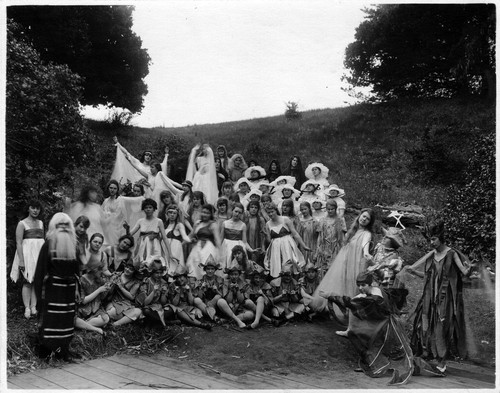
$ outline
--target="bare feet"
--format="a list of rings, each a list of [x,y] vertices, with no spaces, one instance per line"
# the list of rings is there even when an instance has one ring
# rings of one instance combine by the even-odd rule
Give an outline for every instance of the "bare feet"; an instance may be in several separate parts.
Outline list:
[[[344,331],[336,331],[335,334],[342,337],[348,337],[348,330]]]

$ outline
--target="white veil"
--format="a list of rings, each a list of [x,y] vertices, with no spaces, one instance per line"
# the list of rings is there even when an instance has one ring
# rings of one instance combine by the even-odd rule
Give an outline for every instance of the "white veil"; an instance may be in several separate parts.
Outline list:
[[[124,147],[123,147],[117,142],[116,159],[114,167],[111,178],[117,181],[122,184],[126,183],[129,179],[133,183],[137,182],[144,178],[132,165],[126,158],[127,153],[131,161],[132,161],[146,172],[150,173],[151,171],[150,167],[141,163],[138,159],[134,157],[126,151]]]

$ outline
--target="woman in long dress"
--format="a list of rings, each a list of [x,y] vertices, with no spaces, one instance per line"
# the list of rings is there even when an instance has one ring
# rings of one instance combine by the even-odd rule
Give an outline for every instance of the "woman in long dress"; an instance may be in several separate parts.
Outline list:
[[[44,242],[44,228],[43,223],[39,218],[42,212],[42,206],[40,202],[36,200],[30,200],[27,206],[28,216],[18,223],[16,230],[16,244],[17,248],[10,276],[13,281],[17,282],[21,273],[23,281],[22,292],[22,297],[25,308],[24,316],[28,318],[37,314],[36,305],[37,307],[37,300],[33,285],[33,281],[39,254]]]
[[[213,152],[209,145],[205,144],[201,145],[197,144],[192,150],[189,159],[188,167],[186,175],[186,180],[190,180],[193,185],[193,191],[200,191],[204,194],[206,202],[215,205],[218,197],[217,178]]]
[[[463,284],[462,277],[470,274],[472,266],[462,253],[447,246],[445,240],[444,222],[430,228],[429,239],[433,250],[412,265],[407,268],[408,271],[426,278],[422,295],[416,307],[412,340],[412,347],[416,354],[437,359],[438,364],[437,368],[443,373],[446,369],[446,361],[455,349],[458,355],[463,358],[467,355],[467,341],[465,321],[465,315],[463,296]],[[425,266],[423,274],[417,270],[421,265]]]
[[[306,251],[310,251],[298,234],[289,218],[279,216],[277,206],[272,203],[266,207],[266,211],[271,218],[266,224],[266,233],[270,243],[267,249],[264,260],[264,268],[269,271],[271,277],[275,278],[279,277],[283,266],[286,262],[291,261],[298,265],[299,269],[305,266],[305,260],[303,254],[298,248],[297,243]]]
[[[358,291],[356,280],[357,275],[367,269],[367,262],[373,258],[371,254],[372,236],[373,225],[376,219],[375,212],[371,209],[362,209],[360,214],[355,220],[346,236],[345,244],[340,250],[322,280],[315,294],[327,298],[333,295],[353,297],[357,295]],[[342,322],[346,322],[346,316],[341,313],[336,312],[337,316]]]
[[[319,276],[323,277],[327,270],[329,269],[338,253],[343,245],[344,235],[342,228],[342,220],[337,215],[337,206],[335,200],[329,200],[326,204],[327,216],[319,220],[316,227],[317,233],[317,243],[316,252],[314,257],[316,266],[319,270]]]
[[[214,220],[214,210],[213,206],[209,204],[205,204],[202,209],[201,219],[195,223],[193,231],[189,237],[197,242],[189,254],[186,264],[188,271],[188,277],[192,283],[202,278],[204,273],[203,267],[209,259],[219,260],[219,249],[221,242],[217,224]]]
[[[144,197],[129,197],[120,195],[120,187],[118,181],[111,179],[108,184],[107,188],[109,196],[103,202],[101,206],[104,214],[103,233],[105,238],[104,243],[106,245],[113,245],[117,243],[120,236],[126,234],[125,223],[133,228],[140,217],[141,208]]]

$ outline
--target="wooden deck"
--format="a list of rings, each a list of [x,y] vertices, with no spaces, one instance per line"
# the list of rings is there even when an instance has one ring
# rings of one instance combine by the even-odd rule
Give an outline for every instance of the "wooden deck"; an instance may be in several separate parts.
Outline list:
[[[117,355],[107,358],[69,364],[60,368],[42,369],[8,378],[8,389],[96,389],[100,390],[113,389],[275,389],[349,389],[354,388],[387,389],[388,378],[372,379],[361,373],[348,373],[341,375],[281,375],[277,373],[252,371],[239,376],[223,373],[208,365],[193,361],[173,359],[160,354],[152,356]],[[450,363],[448,367],[448,374],[446,378],[413,377],[407,385],[397,388],[417,389],[495,389],[495,374],[494,370],[466,364]]]

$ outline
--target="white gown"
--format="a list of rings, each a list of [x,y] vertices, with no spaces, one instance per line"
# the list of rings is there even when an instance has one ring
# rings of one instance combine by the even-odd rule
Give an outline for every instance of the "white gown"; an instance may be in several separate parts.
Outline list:
[[[196,145],[192,150],[189,158],[188,169],[186,175],[186,179],[191,181],[193,184],[193,191],[200,191],[204,194],[206,202],[215,205],[218,199],[217,178],[213,153],[212,149],[208,146],[205,147],[206,155],[195,157],[200,145]]]

